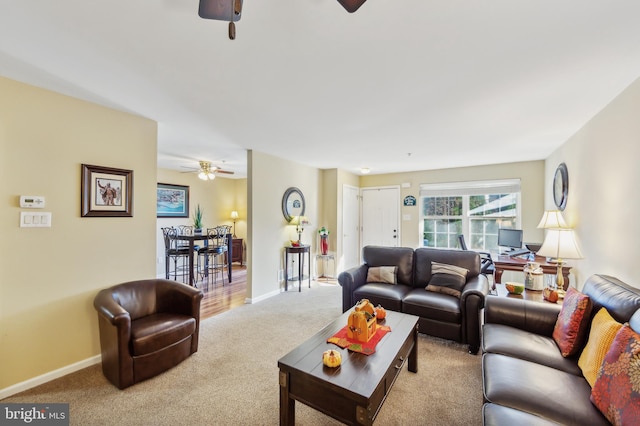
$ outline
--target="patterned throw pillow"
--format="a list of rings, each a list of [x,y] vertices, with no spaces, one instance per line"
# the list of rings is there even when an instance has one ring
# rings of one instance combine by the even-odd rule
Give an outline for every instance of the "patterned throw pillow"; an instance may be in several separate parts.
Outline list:
[[[429,291],[437,292],[454,296],[459,298],[466,283],[467,269],[453,265],[435,262],[431,262],[431,272],[432,276],[428,284],[425,289]]]
[[[621,327],[605,357],[592,390],[590,399],[594,404],[613,425],[640,425],[640,335],[632,330],[626,323]]]
[[[582,349],[584,340],[587,330],[592,305],[590,298],[572,287],[569,287],[566,295],[552,335],[554,340],[560,349],[563,357],[568,357],[576,354]]]
[[[583,375],[592,388],[596,380],[597,374],[602,362],[622,324],[613,319],[605,308],[601,308],[593,318],[587,342],[578,360],[578,364],[582,371]]]
[[[397,266],[384,266],[382,267],[369,267],[367,274],[367,282],[385,283],[392,284],[397,284]]]

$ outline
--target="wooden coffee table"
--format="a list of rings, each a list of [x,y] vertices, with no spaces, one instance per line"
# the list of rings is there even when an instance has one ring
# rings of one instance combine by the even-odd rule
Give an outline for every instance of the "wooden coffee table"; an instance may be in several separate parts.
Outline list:
[[[377,345],[375,354],[367,355],[348,351],[326,341],[348,323],[349,310],[278,361],[280,393],[280,425],[295,425],[295,400],[301,402],[346,424],[357,425],[368,425],[372,424],[404,363],[408,358],[408,371],[418,373],[417,351],[418,317],[387,310],[387,317],[381,324],[391,326],[391,332],[387,333]],[[342,356],[342,365],[336,368],[330,368],[323,365],[322,353],[330,348],[339,351]]]

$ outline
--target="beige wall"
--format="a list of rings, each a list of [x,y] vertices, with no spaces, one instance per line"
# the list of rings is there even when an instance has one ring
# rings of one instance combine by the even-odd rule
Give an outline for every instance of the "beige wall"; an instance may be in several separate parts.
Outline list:
[[[289,244],[290,240],[297,240],[294,226],[288,225],[283,215],[281,207],[282,196],[288,187],[298,187],[305,197],[306,205],[305,215],[310,219],[311,225],[305,228],[302,238],[304,244],[313,244],[321,216],[320,198],[322,193],[321,172],[317,169],[255,151],[248,151],[248,212],[247,245],[248,281],[247,298],[251,301],[256,301],[279,292],[284,285],[280,280],[283,268],[283,247]],[[315,253],[315,246],[312,245],[312,260]]]
[[[189,186],[189,218],[158,218],[156,232],[156,275],[163,278],[165,273],[164,256],[164,245],[161,228],[164,227],[184,225],[193,225],[193,212],[199,203],[203,214],[203,224],[204,228],[219,225],[234,225],[230,215],[232,210],[238,210],[239,218],[236,222],[236,237],[241,238],[246,238],[247,199],[247,178],[232,179],[219,176],[212,181],[204,181],[198,178],[196,173],[186,173],[165,169],[158,169],[157,174],[158,182],[185,186]]]
[[[546,190],[545,205],[548,210],[554,208],[551,187],[555,170],[562,161],[568,166],[569,188],[567,205],[564,216],[569,225],[575,228],[584,258],[580,260],[572,260],[567,263],[573,265],[579,289],[589,276],[595,273],[615,276],[633,286],[640,288],[638,257],[640,250],[640,222],[637,215],[640,210],[640,196],[638,190],[640,179],[640,168],[637,163],[640,156],[640,79],[638,79],[591,120],[560,148],[547,158],[545,170]]]
[[[434,170],[403,173],[364,176],[360,178],[360,188],[370,187],[409,184],[410,188],[401,188],[401,201],[407,196],[412,195],[419,201],[420,184],[503,179],[513,179],[517,178],[521,180],[521,195],[523,240],[527,242],[542,242],[543,232],[536,227],[543,213],[544,187],[544,161],[539,161],[526,162]],[[419,206],[403,206],[401,208],[401,218],[405,215],[410,215],[410,220],[402,220],[401,225],[401,245],[408,247],[418,247],[421,243],[421,237],[419,233]]]
[[[0,220],[0,271],[0,390],[66,366],[94,357],[100,353],[97,329],[97,317],[92,304],[95,295],[99,289],[124,281],[152,277],[155,273],[155,202],[157,124],[151,120],[116,111],[0,77],[0,182]],[[82,163],[133,170],[133,218],[80,218],[80,180]],[[19,228],[19,195],[41,195],[46,197],[45,211],[52,212],[52,228]]]

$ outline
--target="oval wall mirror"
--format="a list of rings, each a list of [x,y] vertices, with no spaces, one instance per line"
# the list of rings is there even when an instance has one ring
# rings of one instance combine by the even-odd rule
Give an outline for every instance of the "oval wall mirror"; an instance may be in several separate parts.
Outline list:
[[[285,192],[282,201],[282,210],[285,218],[289,223],[293,218],[295,216],[303,216],[305,211],[305,201],[304,197],[302,193],[298,188],[294,187],[289,187]]]

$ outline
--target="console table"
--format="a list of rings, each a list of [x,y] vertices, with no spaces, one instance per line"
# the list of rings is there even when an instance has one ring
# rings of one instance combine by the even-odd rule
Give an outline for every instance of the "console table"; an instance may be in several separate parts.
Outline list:
[[[289,246],[285,247],[285,266],[284,271],[285,291],[288,291],[288,282],[298,280],[299,291],[301,291],[301,282],[305,279],[304,274],[304,269],[305,253],[308,261],[308,273],[309,287],[311,286],[311,272],[310,249],[310,245],[303,245],[299,246]],[[298,254],[298,276],[296,277],[289,278],[288,272],[289,266],[289,254],[293,255]]]
[[[495,267],[495,276],[494,278],[496,283],[501,283],[502,274],[506,270],[523,272],[525,265],[530,261],[517,257],[513,257],[506,255],[500,255],[492,259]],[[557,269],[557,265],[553,263],[547,263],[545,257],[536,256],[535,261],[540,264],[543,274],[552,275],[556,275]],[[564,279],[564,289],[566,290],[569,286],[569,275],[571,268],[570,266],[562,266],[562,272]]]
[[[243,263],[243,239],[241,238],[233,238],[232,241],[232,257],[231,262],[239,262],[242,267]]]

